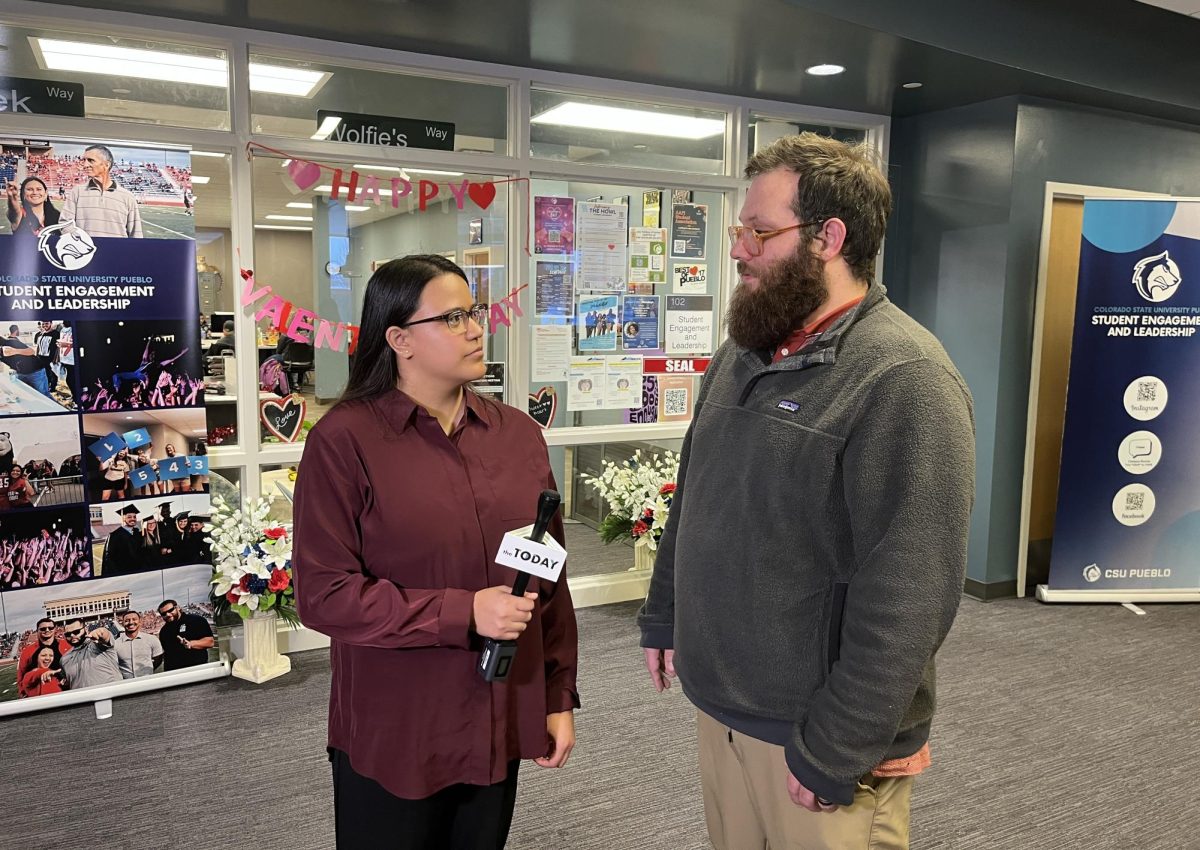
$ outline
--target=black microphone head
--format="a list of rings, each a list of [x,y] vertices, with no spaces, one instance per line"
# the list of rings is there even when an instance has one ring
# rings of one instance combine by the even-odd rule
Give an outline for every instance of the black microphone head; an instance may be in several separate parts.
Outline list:
[[[554,515],[557,511],[561,502],[561,495],[556,491],[547,489],[542,491],[539,497],[536,520],[530,538],[539,543]]]

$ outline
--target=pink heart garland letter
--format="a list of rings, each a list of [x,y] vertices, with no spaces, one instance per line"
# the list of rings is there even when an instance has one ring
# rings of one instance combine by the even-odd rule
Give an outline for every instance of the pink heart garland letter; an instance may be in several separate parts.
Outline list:
[[[487,209],[493,202],[496,196],[496,187],[494,183],[470,183],[467,190],[468,194],[473,202],[477,204],[481,209]]]
[[[317,164],[294,158],[287,166],[287,172],[290,178],[301,191],[306,191],[319,182],[321,174],[321,169]]]

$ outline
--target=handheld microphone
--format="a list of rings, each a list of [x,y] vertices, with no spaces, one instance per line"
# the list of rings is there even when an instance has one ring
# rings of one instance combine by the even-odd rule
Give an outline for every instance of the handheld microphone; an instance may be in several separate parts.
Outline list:
[[[477,666],[477,670],[483,679],[489,682],[505,680],[508,676],[517,651],[516,640],[504,641],[488,638],[485,642],[484,648]],[[561,502],[561,497],[557,491],[547,489],[542,491],[539,497],[536,520],[527,539],[537,543],[541,542]],[[512,596],[523,596],[528,585],[530,574],[519,570],[512,586]]]

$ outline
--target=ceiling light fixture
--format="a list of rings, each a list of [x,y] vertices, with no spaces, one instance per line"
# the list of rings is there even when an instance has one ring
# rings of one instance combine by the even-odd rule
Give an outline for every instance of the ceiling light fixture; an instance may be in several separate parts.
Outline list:
[[[210,182],[210,177],[206,176],[197,175],[193,174],[191,177],[191,182],[195,185],[202,185],[206,184]]]
[[[286,208],[302,209],[306,209],[310,210],[313,209],[313,204],[308,202],[290,202],[286,204]]]
[[[291,221],[295,221],[312,222],[314,217],[308,216],[288,215],[274,214],[265,215],[266,220]]]
[[[228,63],[220,58],[75,41],[29,36],[31,46],[40,66],[46,70],[71,71],[224,88],[228,88]],[[252,62],[249,66],[251,91],[309,98],[333,75],[329,73]]]
[[[918,89],[922,87],[924,83],[913,81],[915,82],[909,82],[902,84],[901,88],[908,89]]]
[[[716,119],[702,118],[643,110],[604,106],[568,101],[531,118],[532,123],[695,140],[721,135],[725,129],[725,121]]]
[[[192,156],[216,158],[223,158],[227,155],[225,153],[195,150],[190,151]]]
[[[810,75],[819,76],[828,76],[840,74],[845,71],[845,67],[837,64],[818,64],[806,68],[806,73]]]
[[[348,212],[363,212],[368,211],[372,207],[366,206],[351,205],[347,205],[343,208]]]
[[[326,116],[317,131],[309,138],[313,140],[326,140],[340,124],[342,119],[338,116]]]
[[[253,229],[260,230],[296,231],[312,232],[312,227],[277,225],[271,225],[255,224]]]

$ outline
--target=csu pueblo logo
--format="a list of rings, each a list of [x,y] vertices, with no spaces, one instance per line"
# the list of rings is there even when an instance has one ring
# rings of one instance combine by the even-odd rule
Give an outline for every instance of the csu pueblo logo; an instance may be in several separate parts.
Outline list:
[[[68,271],[75,271],[89,264],[95,256],[96,247],[91,237],[79,227],[75,226],[73,220],[44,228],[40,233],[37,245],[39,250],[46,259],[57,268]]]
[[[1181,282],[1181,275],[1178,266],[1169,256],[1169,252],[1165,251],[1160,254],[1142,259],[1134,267],[1132,281],[1141,297],[1150,302],[1159,303],[1167,300],[1175,294]]]
[[[1102,577],[1102,573],[1097,564],[1093,563],[1084,568],[1083,573],[1084,579],[1090,583],[1093,583],[1097,581]]]

